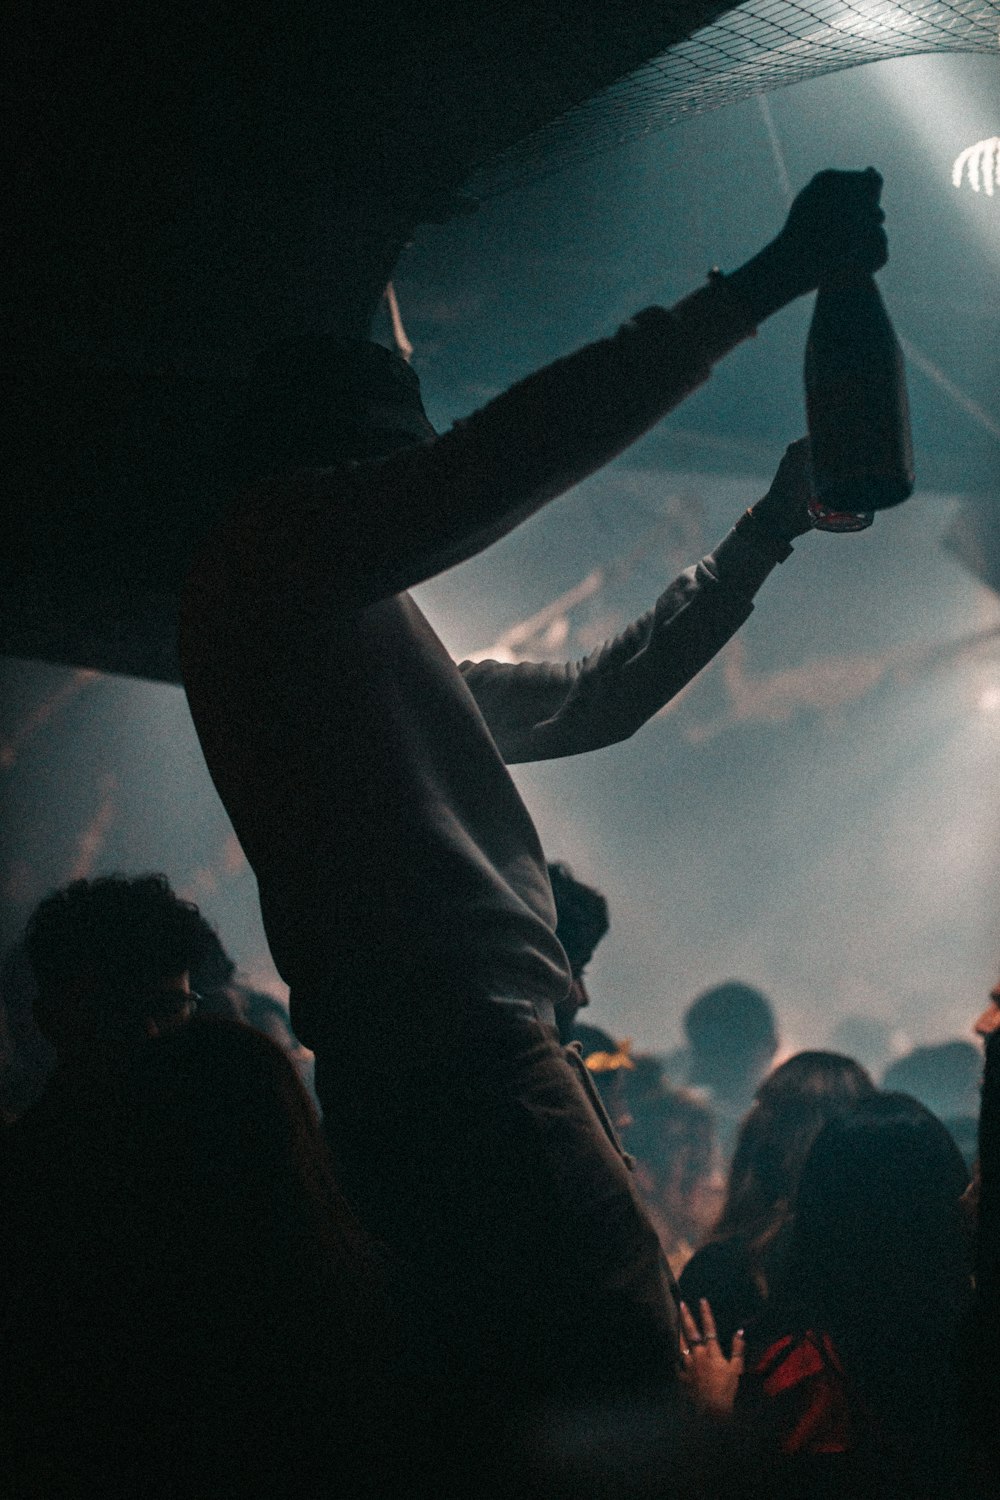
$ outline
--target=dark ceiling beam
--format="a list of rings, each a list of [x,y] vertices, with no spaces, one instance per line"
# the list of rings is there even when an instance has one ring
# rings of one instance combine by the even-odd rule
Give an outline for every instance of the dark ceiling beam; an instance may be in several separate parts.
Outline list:
[[[16,195],[5,209],[10,275],[6,282],[0,562],[0,652],[174,680],[173,619],[177,590],[192,548],[233,485],[245,388],[262,348],[310,332],[363,336],[396,257],[414,224],[493,156],[728,9],[717,1],[507,0],[489,7],[476,0],[400,0],[388,5],[311,0],[229,3],[222,0],[38,1],[8,15],[2,52],[3,137]]]

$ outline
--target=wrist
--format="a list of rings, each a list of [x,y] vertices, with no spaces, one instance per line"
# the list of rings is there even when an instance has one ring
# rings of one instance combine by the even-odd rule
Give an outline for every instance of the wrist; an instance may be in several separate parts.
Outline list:
[[[762,321],[811,289],[808,277],[779,235],[749,261],[728,276],[726,280],[733,294],[740,298],[750,310],[757,322]]]
[[[765,514],[761,512],[757,505],[746,510],[737,522],[734,530],[743,536],[772,563],[783,563],[792,553],[792,536]]]

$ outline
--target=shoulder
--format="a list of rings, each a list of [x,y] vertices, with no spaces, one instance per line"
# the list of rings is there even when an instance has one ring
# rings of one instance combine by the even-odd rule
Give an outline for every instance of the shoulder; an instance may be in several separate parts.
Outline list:
[[[686,1299],[690,1300],[689,1294],[712,1297],[710,1288],[723,1284],[728,1285],[751,1278],[749,1259],[745,1248],[740,1241],[733,1240],[711,1241],[697,1250],[686,1266],[680,1281],[681,1290]]]
[[[690,1307],[696,1307],[700,1298],[705,1298],[711,1306],[723,1348],[727,1350],[737,1330],[751,1327],[760,1316],[763,1300],[754,1278],[745,1249],[739,1241],[724,1241],[707,1245],[698,1250],[684,1269],[679,1282],[680,1294]]]

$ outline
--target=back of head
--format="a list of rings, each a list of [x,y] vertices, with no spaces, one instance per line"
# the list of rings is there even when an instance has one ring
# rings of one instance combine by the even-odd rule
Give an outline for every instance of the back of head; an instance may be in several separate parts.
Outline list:
[[[557,922],[556,934],[566,953],[573,971],[577,975],[588,964],[596,947],[609,929],[609,916],[606,898],[594,888],[578,880],[564,863],[550,863],[547,867],[556,908]]]
[[[776,1023],[770,1002],[760,990],[738,981],[729,981],[706,990],[693,1001],[684,1015],[684,1028],[692,1053],[691,1082],[717,1088],[739,1085],[750,1077],[754,1084],[777,1050],[778,1041]]]
[[[784,1223],[798,1186],[802,1168],[817,1135],[827,1122],[853,1109],[861,1099],[874,1093],[874,1085],[865,1070],[851,1058],[825,1051],[806,1051],[793,1055],[771,1073],[760,1086],[754,1102],[740,1129],[731,1169],[728,1195],[716,1234],[719,1238],[741,1237],[751,1244]]]
[[[832,1336],[859,1412],[874,1421],[872,1436],[882,1446],[887,1444],[916,1467],[937,1464],[945,1454],[941,1446],[958,1326],[970,1291],[969,1258],[960,1200],[968,1181],[962,1158],[944,1125],[920,1103],[903,1094],[874,1094],[823,1127],[802,1171],[789,1247],[785,1311],[800,1328],[818,1329]]]
[[[979,1197],[976,1282],[979,1299],[994,1324],[996,1333],[1000,1333],[1000,1032],[996,1032],[987,1039],[979,1131],[979,1156],[981,1179]]]
[[[131,878],[119,875],[76,881],[45,898],[29,919],[24,946],[37,984],[36,1021],[61,1058],[102,1038],[123,1035],[158,1013],[170,1013],[179,1007],[176,983],[182,975],[203,973],[212,982],[233,969],[217,937],[195,906],[175,896],[164,876],[152,874]]]
[[[890,1328],[893,1341],[903,1336],[905,1323],[931,1322],[960,1296],[966,1255],[958,1202],[969,1181],[965,1165],[948,1131],[928,1109],[907,1095],[883,1093],[861,1100],[854,1110],[830,1121],[817,1137],[802,1172],[795,1207],[790,1273],[799,1296],[833,1329],[875,1342],[878,1330]]]

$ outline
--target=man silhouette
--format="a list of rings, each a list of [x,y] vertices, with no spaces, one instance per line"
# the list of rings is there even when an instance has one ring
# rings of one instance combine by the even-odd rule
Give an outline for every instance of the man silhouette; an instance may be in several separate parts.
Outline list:
[[[716,551],[671,583],[651,612],[581,664],[453,663],[407,590],[479,551],[625,448],[709,376],[712,364],[772,313],[844,263],[875,270],[886,258],[877,173],[822,173],[799,195],[779,236],[744,266],[667,309],[647,308],[615,334],[530,377],[439,438],[425,419],[413,371],[376,345],[343,348],[338,378],[324,377],[321,406],[306,367],[324,341],[300,346],[297,385],[308,408],[298,429],[277,438],[269,474],[238,500],[207,542],[190,575],[182,610],[181,653],[186,690],[209,768],[257,879],[272,956],[290,987],[293,1029],[316,1056],[316,1087],[345,1188],[367,1225],[408,1265],[441,1343],[430,1358],[441,1373],[520,1393],[629,1388],[673,1379],[678,1352],[670,1277],[625,1165],[558,1044],[554,1010],[571,985],[539,838],[505,765],[579,753],[629,737],[700,670],[750,614],[755,591],[808,526],[808,455],[801,443],[789,450],[767,495],[744,514]]]

